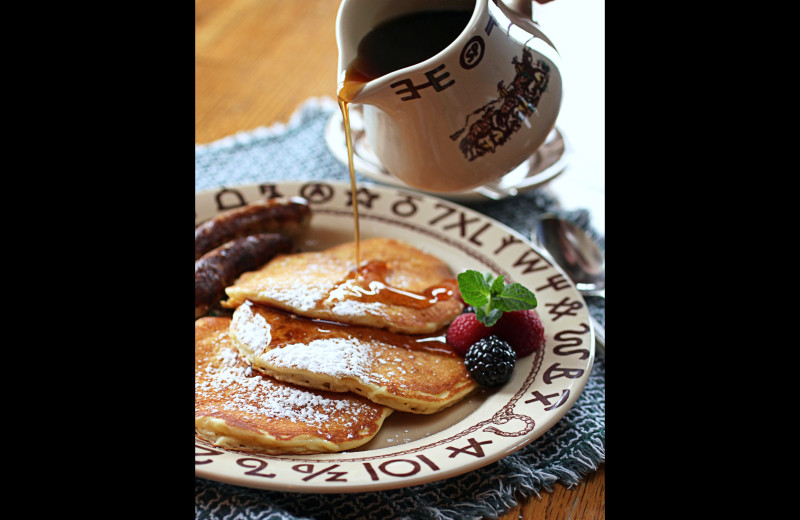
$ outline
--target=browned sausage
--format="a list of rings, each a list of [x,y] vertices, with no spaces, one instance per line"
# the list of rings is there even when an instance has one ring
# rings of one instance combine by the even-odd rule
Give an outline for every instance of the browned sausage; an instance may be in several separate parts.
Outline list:
[[[243,273],[260,267],[278,254],[288,252],[293,248],[291,238],[275,233],[262,233],[232,240],[210,251],[195,262],[195,300],[196,318],[206,314],[210,308],[217,304],[224,293],[224,288],[231,284]]]
[[[259,233],[280,233],[290,237],[294,236],[307,227],[311,218],[311,211],[307,201],[299,197],[279,197],[256,202],[224,212],[196,227],[195,232],[195,259],[233,239]]]

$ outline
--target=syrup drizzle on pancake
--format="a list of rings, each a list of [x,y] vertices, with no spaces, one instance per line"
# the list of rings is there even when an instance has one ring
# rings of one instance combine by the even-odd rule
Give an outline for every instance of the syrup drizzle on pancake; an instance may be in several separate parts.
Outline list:
[[[312,388],[354,392],[378,403],[400,410],[426,414],[435,412],[460,400],[475,387],[460,358],[446,342],[442,332],[414,335],[393,333],[387,330],[308,319],[246,301],[234,313],[230,331],[233,340],[245,358],[256,369],[276,378]],[[271,337],[268,345],[263,349],[265,335]]]
[[[420,292],[414,292],[397,288],[387,284],[386,279],[389,267],[386,262],[372,260],[364,263],[360,268],[350,272],[347,279],[338,284],[325,299],[318,302],[319,306],[324,300],[342,300],[356,298],[363,302],[373,302],[391,305],[396,305],[418,309],[428,308],[438,302],[450,299],[458,289],[457,280],[452,278],[447,279]]]

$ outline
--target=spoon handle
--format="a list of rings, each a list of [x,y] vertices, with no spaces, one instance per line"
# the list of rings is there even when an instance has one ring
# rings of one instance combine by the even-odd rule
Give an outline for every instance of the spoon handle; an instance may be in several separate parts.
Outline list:
[[[605,356],[605,334],[604,327],[598,323],[595,318],[591,317],[592,325],[594,329],[596,344]]]

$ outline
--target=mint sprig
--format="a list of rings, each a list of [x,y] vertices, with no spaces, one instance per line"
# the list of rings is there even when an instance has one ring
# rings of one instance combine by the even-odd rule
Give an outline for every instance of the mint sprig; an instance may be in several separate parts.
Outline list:
[[[496,277],[492,274],[487,272],[482,274],[473,270],[467,270],[457,275],[460,292],[465,303],[475,308],[476,318],[487,327],[493,326],[504,312],[532,309],[538,305],[534,293],[519,283],[505,284],[503,275]]]

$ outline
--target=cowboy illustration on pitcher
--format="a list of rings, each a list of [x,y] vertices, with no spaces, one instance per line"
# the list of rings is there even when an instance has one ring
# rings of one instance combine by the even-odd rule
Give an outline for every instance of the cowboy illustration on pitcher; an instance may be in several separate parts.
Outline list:
[[[521,127],[523,120],[535,112],[543,92],[546,92],[549,76],[549,66],[540,59],[534,66],[531,52],[527,48],[523,48],[521,62],[516,55],[511,59],[516,74],[509,85],[505,86],[502,79],[497,85],[498,98],[470,113],[464,126],[449,137],[455,141],[467,130],[467,134],[459,141],[459,148],[466,158],[471,161],[489,152],[494,153],[497,147],[502,145]],[[470,119],[479,114],[480,118],[470,123]]]

